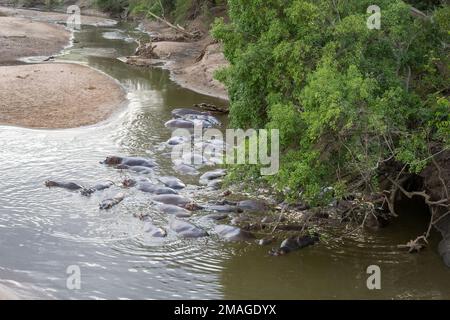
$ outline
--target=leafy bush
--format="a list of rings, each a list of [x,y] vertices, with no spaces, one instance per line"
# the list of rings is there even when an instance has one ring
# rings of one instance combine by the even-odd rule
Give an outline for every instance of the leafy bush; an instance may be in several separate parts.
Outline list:
[[[292,199],[302,198],[317,204],[324,200],[324,188],[334,186],[336,190],[373,192],[377,190],[379,168],[388,161],[395,160],[407,166],[410,171],[419,172],[430,159],[429,148],[431,140],[445,147],[449,145],[449,60],[448,49],[450,12],[448,5],[434,9],[433,19],[420,19],[410,14],[410,5],[400,0],[381,0],[376,3],[381,9],[381,30],[370,30],[367,26],[367,8],[374,3],[368,0],[331,1],[322,0],[228,0],[230,23],[226,24],[220,19],[215,24],[212,34],[224,44],[224,52],[231,64],[229,68],[218,72],[217,77],[227,84],[231,101],[230,114],[232,127],[279,128],[283,154],[280,173],[267,179],[280,190],[287,191]]]

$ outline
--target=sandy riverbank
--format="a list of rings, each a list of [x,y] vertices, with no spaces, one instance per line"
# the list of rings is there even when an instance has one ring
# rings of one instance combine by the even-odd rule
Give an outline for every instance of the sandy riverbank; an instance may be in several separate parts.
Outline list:
[[[0,38],[0,66],[0,89],[0,124],[14,125],[35,128],[70,128],[95,124],[106,119],[122,104],[125,99],[124,91],[116,81],[106,75],[86,66],[72,64],[54,63],[7,66],[21,58],[31,56],[49,56],[57,53],[69,44],[71,33],[61,25],[55,23],[67,20],[67,15],[61,13],[45,12],[7,8],[0,7]],[[82,17],[82,24],[93,24],[110,25],[115,21],[99,17]]]
[[[107,118],[121,105],[125,98],[122,88],[111,78],[95,70],[85,66],[74,64],[51,63],[45,64],[0,67],[0,111],[0,124],[5,124],[36,128],[70,128],[95,124]]]
[[[155,48],[154,52],[164,61],[166,61],[165,67],[171,72],[172,80],[184,87],[203,94],[218,97],[225,100],[229,99],[225,86],[214,78],[214,74],[216,70],[228,66],[228,62],[224,56],[220,44],[214,42],[208,34],[208,30],[202,30],[205,36],[196,41],[179,41],[180,35],[174,30],[159,22],[153,21],[146,21],[142,23],[141,28],[152,36],[161,39],[161,41],[154,41]]]

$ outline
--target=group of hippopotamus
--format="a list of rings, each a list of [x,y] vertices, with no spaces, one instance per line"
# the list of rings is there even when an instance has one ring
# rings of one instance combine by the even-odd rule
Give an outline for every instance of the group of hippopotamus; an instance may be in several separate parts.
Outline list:
[[[229,241],[255,241],[256,237],[249,231],[239,227],[239,223],[245,219],[241,214],[268,212],[268,205],[264,202],[253,200],[233,201],[223,200],[212,203],[199,203],[183,195],[183,191],[187,186],[179,178],[171,176],[154,176],[153,171],[157,165],[152,159],[137,157],[108,156],[101,164],[112,167],[116,169],[129,171],[137,174],[137,178],[126,177],[118,185],[111,181],[101,182],[88,187],[72,182],[46,181],[45,186],[50,187],[58,187],[78,192],[85,197],[115,186],[121,188],[121,192],[102,200],[99,206],[100,210],[108,210],[122,202],[126,196],[125,190],[133,188],[143,193],[148,194],[150,202],[157,211],[170,217],[168,227],[173,233],[183,238],[197,238],[209,236],[211,232],[220,238]],[[192,128],[186,123],[190,122],[195,125],[199,122],[207,128],[221,123],[211,115],[201,112],[188,109],[177,109],[173,111],[174,119],[165,124],[170,128],[177,126]],[[317,237],[303,236],[285,240],[279,249],[272,250],[271,254],[276,255],[284,254],[313,244],[318,241]],[[221,187],[222,178],[227,174],[225,169],[216,169],[203,173],[199,178],[199,184],[215,191]],[[152,237],[161,238],[165,237],[169,234],[166,229],[153,224],[151,214],[144,213],[135,215],[144,222],[144,231]],[[229,225],[215,225],[212,229],[207,231],[189,221],[194,212],[200,212],[204,214],[200,217],[209,221],[224,221],[229,220]],[[200,175],[199,168],[186,163],[179,163],[174,169],[182,170],[185,174]],[[187,142],[175,137],[167,142],[168,146]],[[257,242],[264,245],[272,242],[266,239],[261,239]],[[231,192],[221,194],[227,197]]]

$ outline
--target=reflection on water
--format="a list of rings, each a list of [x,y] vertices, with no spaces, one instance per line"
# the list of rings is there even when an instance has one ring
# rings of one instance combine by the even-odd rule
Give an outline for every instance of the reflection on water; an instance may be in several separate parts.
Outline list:
[[[407,241],[422,230],[402,231],[400,223],[375,235],[357,236],[343,243],[334,241],[331,234],[326,242],[285,257],[274,258],[267,255],[268,248],[245,244],[224,244],[213,237],[197,240],[181,240],[169,233],[168,239],[158,240],[146,238],[141,221],[133,217],[134,213],[151,212],[155,223],[165,226],[168,219],[152,208],[146,195],[130,190],[124,202],[110,211],[100,212],[97,204],[107,196],[112,196],[119,190],[118,186],[85,199],[78,194],[56,189],[48,190],[42,184],[47,179],[75,181],[86,186],[99,181],[110,180],[119,183],[124,174],[98,164],[104,157],[113,154],[150,156],[158,163],[157,174],[175,175],[170,162],[159,150],[159,144],[171,137],[164,125],[174,107],[190,107],[193,103],[205,102],[223,105],[222,101],[186,90],[173,83],[167,71],[129,66],[115,58],[133,53],[135,45],[126,39],[130,36],[141,36],[123,25],[122,32],[106,28],[86,28],[76,34],[76,44],[60,59],[85,63],[117,79],[127,92],[128,106],[111,119],[97,126],[65,130],[37,130],[0,126],[0,160],[2,164],[0,184],[0,280],[26,296],[56,298],[145,298],[151,299],[176,298],[373,298],[401,298],[414,297],[435,298],[450,297],[450,274],[433,250],[414,256],[398,251],[396,245]],[[383,273],[382,292],[367,291],[365,268],[372,264],[380,264]],[[72,292],[66,288],[66,268],[71,265],[81,266],[82,290]],[[196,178],[181,177],[186,183],[197,184]],[[195,187],[191,186],[186,191],[195,197]],[[208,223],[199,219],[197,223],[209,229]]]

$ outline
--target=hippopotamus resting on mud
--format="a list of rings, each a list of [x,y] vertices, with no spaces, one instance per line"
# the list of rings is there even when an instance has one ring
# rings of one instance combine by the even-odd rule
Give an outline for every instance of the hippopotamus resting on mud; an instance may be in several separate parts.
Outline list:
[[[102,162],[100,163],[108,165],[117,166],[121,165],[131,167],[143,167],[152,168],[156,166],[156,163],[152,160],[139,157],[125,157],[113,156],[109,156]]]
[[[161,204],[157,206],[157,209],[161,211],[161,212],[165,214],[172,215],[176,216],[178,218],[186,218],[191,216],[191,212],[184,208],[182,208],[178,206],[166,204]]]
[[[159,186],[146,181],[142,181],[137,183],[136,186],[137,189],[143,192],[158,195],[164,195],[171,194],[175,195],[179,193],[174,189],[163,186]]]
[[[165,195],[160,195],[152,197],[152,200],[156,202],[164,203],[165,204],[169,204],[180,207],[185,208],[188,204],[192,203],[192,200],[179,195],[171,194],[163,194]]]
[[[228,241],[244,241],[253,240],[256,238],[250,232],[240,229],[241,228],[225,225],[219,225],[215,227],[215,231],[219,236],[220,237]]]
[[[180,236],[184,238],[197,238],[204,237],[208,236],[208,233],[204,230],[188,222],[176,219],[173,219],[170,224],[170,228]]]
[[[165,177],[159,177],[158,180],[168,187],[174,189],[182,189],[186,187],[186,185],[179,179],[175,177],[167,176]]]

